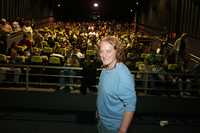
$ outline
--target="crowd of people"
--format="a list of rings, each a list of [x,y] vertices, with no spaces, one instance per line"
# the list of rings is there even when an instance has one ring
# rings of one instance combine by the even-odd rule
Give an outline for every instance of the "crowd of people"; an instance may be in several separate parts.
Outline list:
[[[182,69],[182,64],[177,62],[175,56],[172,54],[168,54],[176,50],[176,47],[169,49],[167,43],[167,36],[154,36],[139,32],[136,33],[132,24],[125,22],[126,23],[121,23],[113,21],[103,21],[71,22],[73,21],[65,22],[49,22],[51,23],[37,25],[32,23],[29,21],[20,22],[14,21],[11,24],[4,19],[2,19],[0,25],[1,36],[3,33],[7,34],[15,32],[21,32],[24,36],[17,42],[13,42],[10,47],[5,46],[7,42],[1,41],[1,45],[0,62],[6,64],[27,64],[64,66],[75,67],[80,67],[84,68],[83,74],[88,72],[87,67],[91,67],[91,63],[91,62],[95,62],[96,65],[92,67],[96,68],[100,68],[101,64],[97,52],[97,43],[104,37],[109,35],[116,36],[122,43],[123,47],[125,50],[127,60],[125,62],[129,68],[133,71],[140,71],[139,73],[136,73],[135,77],[138,78],[144,77],[140,72],[154,72],[158,73],[177,72],[183,72],[185,68]],[[156,76],[151,74],[150,78],[156,80],[158,79],[166,81],[167,80],[174,81],[174,79],[177,83],[180,79],[175,76],[166,76],[162,74]],[[97,81],[91,81],[93,85]],[[185,54],[181,54],[182,57]],[[154,86],[154,83],[150,84]],[[83,94],[85,91],[83,89]],[[17,71],[20,73],[20,70]]]
[[[145,43],[140,43],[138,37],[142,35],[140,32],[136,33],[130,30],[130,24],[128,23],[120,24],[116,23],[114,24],[110,22],[104,21],[106,22],[69,22],[65,23],[61,22],[57,23],[52,23],[48,25],[41,27],[32,26],[32,25],[29,21],[24,23],[23,27],[17,26],[18,31],[23,31],[23,38],[18,42],[13,42],[11,46],[0,50],[2,55],[4,52],[8,59],[6,63],[12,63],[17,62],[16,59],[21,58],[25,58],[22,63],[34,63],[35,56],[40,56],[37,63],[41,64],[45,64],[51,62],[49,60],[51,56],[59,55],[60,59],[59,64],[62,65],[73,65],[78,66],[78,63],[74,64],[70,64],[72,55],[76,55],[76,58],[80,61],[87,58],[85,56],[92,54],[96,56],[96,45],[99,40],[103,37],[107,35],[113,35],[120,38],[120,39],[124,45],[124,47],[130,55],[135,52],[135,53],[140,52],[139,54],[143,53],[142,49],[147,51],[145,52],[150,52],[151,48],[148,49],[150,41],[143,42]],[[1,33],[3,32],[10,33],[14,31],[14,26],[4,26],[10,24],[4,19],[2,19],[1,29]],[[10,27],[11,30],[5,30],[5,27]],[[130,51],[133,47],[137,51]],[[14,21],[13,23],[19,23]],[[157,47],[159,47],[159,41]],[[32,56],[34,59],[31,60]],[[5,43],[1,45],[6,45]]]

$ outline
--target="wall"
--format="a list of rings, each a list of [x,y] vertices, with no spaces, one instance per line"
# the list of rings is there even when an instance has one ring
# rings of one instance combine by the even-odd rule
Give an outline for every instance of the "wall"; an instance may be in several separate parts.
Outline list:
[[[16,19],[18,17],[29,19],[36,18],[42,18],[47,17],[53,15],[53,12],[51,8],[52,7],[51,3],[52,5],[51,1],[35,0],[0,0],[0,18],[12,19]]]
[[[183,32],[186,32],[196,38],[200,38],[200,13],[199,15],[200,9],[200,5],[198,1],[196,0],[152,0],[150,3],[149,0],[145,0],[146,7],[146,11],[143,12],[142,17],[142,23],[146,25],[151,25],[152,27],[159,28],[166,30],[170,32],[176,32],[178,36]]]

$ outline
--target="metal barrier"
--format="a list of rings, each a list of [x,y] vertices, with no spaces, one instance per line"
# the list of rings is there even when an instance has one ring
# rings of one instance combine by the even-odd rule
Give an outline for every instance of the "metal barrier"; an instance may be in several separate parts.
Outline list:
[[[75,92],[80,93],[80,89],[82,86],[82,82],[81,82],[84,77],[82,75],[82,68],[80,67],[51,66],[31,65],[0,65],[0,89],[12,90],[29,91],[41,91],[54,92],[60,90],[65,90],[70,93],[71,92]],[[132,71],[135,78],[136,90],[138,94],[145,95],[171,95],[180,96],[184,95],[193,96],[199,96],[200,94],[199,74],[197,73],[191,74],[193,73],[170,73],[150,72],[136,71]],[[96,79],[98,84],[99,73],[102,69],[97,69],[97,75]]]

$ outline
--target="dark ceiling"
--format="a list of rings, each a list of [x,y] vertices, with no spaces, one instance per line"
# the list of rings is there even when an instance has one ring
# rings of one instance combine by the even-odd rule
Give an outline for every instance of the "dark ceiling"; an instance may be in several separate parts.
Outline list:
[[[66,0],[54,0],[53,3],[54,11],[57,16],[68,18],[66,17],[87,17],[95,15],[98,15],[102,17],[117,17],[126,18],[128,17],[136,11],[136,9],[141,9],[143,4],[145,4],[143,2],[144,0],[74,0],[70,1]],[[91,5],[95,2],[97,2],[99,3],[99,7],[100,8],[96,9]],[[139,3],[138,8],[136,8],[136,2],[138,1]]]

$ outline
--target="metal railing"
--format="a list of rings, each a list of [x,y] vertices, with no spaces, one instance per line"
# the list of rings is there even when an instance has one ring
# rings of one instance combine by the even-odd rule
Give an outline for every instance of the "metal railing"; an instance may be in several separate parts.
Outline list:
[[[48,91],[52,92],[57,91],[61,89],[67,90],[69,93],[73,91],[80,92],[80,88],[82,87],[82,83],[83,77],[82,72],[83,68],[79,67],[51,66],[31,65],[10,65],[0,65],[0,89],[12,90],[31,91]],[[200,87],[199,80],[200,75],[197,73],[191,74],[193,73],[178,73],[170,72],[166,73],[158,72],[131,71],[134,76],[135,80],[136,89],[137,93],[147,95],[183,95],[183,93],[187,94],[190,96],[200,96]],[[95,86],[97,86],[99,76],[101,69],[97,69],[96,84]]]

